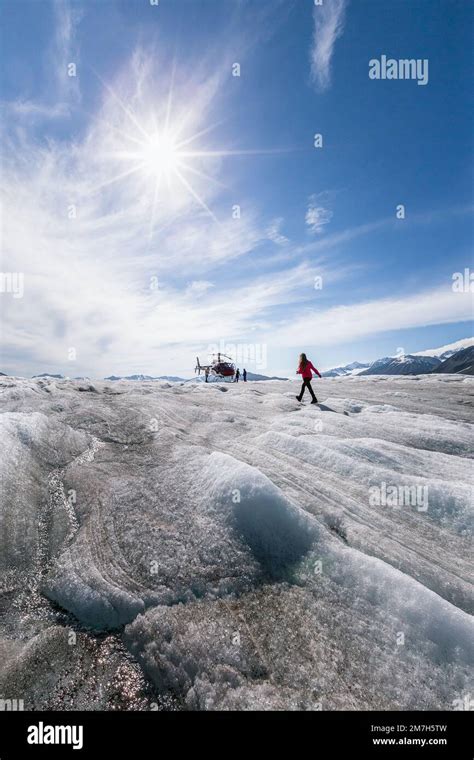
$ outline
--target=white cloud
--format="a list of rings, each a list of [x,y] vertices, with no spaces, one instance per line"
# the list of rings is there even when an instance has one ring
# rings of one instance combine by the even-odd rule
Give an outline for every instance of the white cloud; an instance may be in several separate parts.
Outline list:
[[[312,243],[308,246],[312,251],[317,252],[340,246],[350,242],[355,239],[370,234],[386,227],[393,226],[394,222],[392,218],[385,218],[387,219],[378,220],[374,222],[370,222],[347,229],[327,236],[322,239]]]
[[[277,331],[273,338],[278,345],[293,346],[297,335],[300,344],[311,345],[337,345],[390,331],[424,327],[432,325],[469,321],[472,317],[472,293],[456,293],[452,291],[452,282],[450,280],[442,287],[405,296],[396,296],[348,305],[337,306],[323,310],[307,311],[289,326]]]
[[[214,287],[214,284],[208,281],[198,280],[194,281],[187,287],[186,292],[188,295],[192,295],[199,296],[205,294],[209,289]]]
[[[83,15],[82,11],[77,5],[73,6],[66,0],[54,0],[53,6],[55,22],[53,37],[45,55],[45,62],[47,73],[47,86],[45,90],[39,90],[35,100],[21,96],[12,101],[1,101],[1,106],[7,113],[9,117],[16,117],[20,123],[23,118],[30,128],[33,123],[65,118],[71,116],[71,107],[77,106],[81,98],[80,85],[80,52],[77,40],[77,30]],[[69,64],[74,64],[76,68],[76,76],[70,76],[68,70]]]
[[[288,244],[289,240],[286,236],[281,233],[281,228],[284,221],[282,217],[272,220],[272,221],[267,229],[267,233],[268,239],[272,241],[278,245],[283,245]]]
[[[311,232],[318,234],[322,233],[326,224],[330,222],[334,213],[322,204],[323,197],[327,195],[325,192],[321,194],[310,196],[307,210],[305,218],[306,224]]]
[[[53,119],[65,117],[69,114],[69,109],[65,103],[58,103],[52,106],[39,102],[19,98],[21,99],[13,101],[2,101],[1,106],[8,112],[9,116],[28,119],[29,125],[34,121],[40,121],[48,119]]]
[[[329,87],[331,79],[331,63],[336,41],[343,33],[347,0],[324,0],[323,4],[314,7],[313,16],[314,23],[313,42],[311,50],[311,72],[312,80],[319,90],[324,91]]]
[[[76,101],[80,99],[80,73],[79,66],[80,62],[79,49],[76,38],[77,27],[82,18],[82,10],[66,0],[55,0],[54,5],[56,20],[54,41],[51,50],[49,64],[58,85],[60,97]],[[76,76],[70,76],[68,72],[68,65],[73,63],[76,67]]]

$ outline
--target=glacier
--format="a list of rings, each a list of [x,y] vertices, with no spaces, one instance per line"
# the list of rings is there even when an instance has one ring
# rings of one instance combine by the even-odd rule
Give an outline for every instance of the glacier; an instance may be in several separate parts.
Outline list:
[[[24,699],[25,709],[204,710],[450,710],[472,690],[473,633],[472,548],[474,378],[460,375],[352,376],[323,379],[315,385],[321,408],[295,402],[297,382],[219,383],[0,377],[2,503],[0,517],[0,698]],[[427,503],[374,504],[370,493],[390,489],[427,494]]]

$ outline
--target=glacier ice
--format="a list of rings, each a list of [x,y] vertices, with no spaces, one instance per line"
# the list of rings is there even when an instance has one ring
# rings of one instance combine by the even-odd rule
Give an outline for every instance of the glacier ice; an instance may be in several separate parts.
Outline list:
[[[322,380],[316,388],[324,409],[298,404],[288,382],[233,384],[184,383],[1,378],[2,502],[0,517],[0,697],[24,698],[26,709],[151,709],[294,709],[448,709],[472,687],[472,611],[473,379],[441,375],[417,377],[352,377]],[[427,504],[374,505],[369,494],[384,484],[384,488],[427,488]]]

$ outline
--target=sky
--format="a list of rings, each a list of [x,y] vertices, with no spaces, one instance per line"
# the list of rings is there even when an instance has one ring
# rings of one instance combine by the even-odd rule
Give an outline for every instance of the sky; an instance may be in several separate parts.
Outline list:
[[[44,372],[93,377],[135,374],[193,376],[196,355],[204,364],[215,350],[230,354],[242,368],[268,375],[294,376],[299,353],[305,351],[319,369],[434,348],[472,335],[472,139],[473,87],[470,49],[474,6],[466,0],[161,0],[0,0],[2,18],[0,91],[2,151],[2,351],[0,371],[25,377]],[[414,68],[397,65],[405,58],[418,62]]]

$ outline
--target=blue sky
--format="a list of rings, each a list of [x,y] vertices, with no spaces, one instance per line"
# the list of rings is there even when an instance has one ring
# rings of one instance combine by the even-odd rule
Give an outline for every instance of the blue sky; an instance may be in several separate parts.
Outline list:
[[[466,0],[324,0],[319,7],[311,0],[160,0],[158,7],[145,0],[89,0],[85,2],[1,0],[3,18],[1,87],[3,153],[3,271],[23,274],[23,293],[1,293],[4,322],[3,372],[28,375],[44,371],[95,377],[138,372],[191,376],[197,353],[203,361],[215,347],[226,348],[251,370],[271,374],[293,374],[298,353],[304,349],[321,368],[440,346],[472,334],[472,293],[452,291],[453,274],[472,267],[472,81],[470,51],[473,6]],[[428,60],[428,84],[411,79],[369,79],[369,60],[381,58]],[[323,146],[314,148],[314,134],[322,134]],[[405,206],[405,219],[395,216],[399,203]]]

